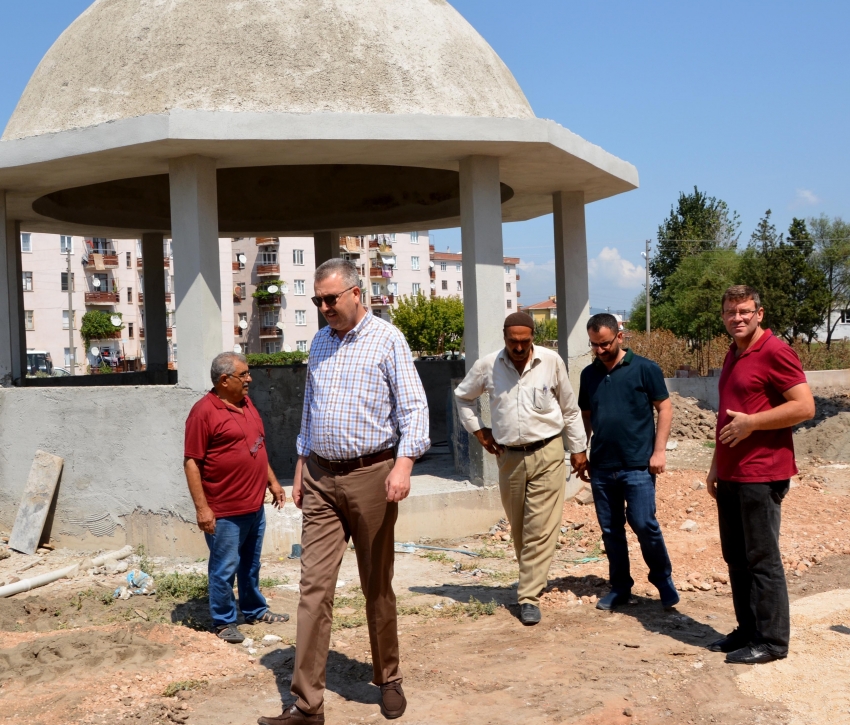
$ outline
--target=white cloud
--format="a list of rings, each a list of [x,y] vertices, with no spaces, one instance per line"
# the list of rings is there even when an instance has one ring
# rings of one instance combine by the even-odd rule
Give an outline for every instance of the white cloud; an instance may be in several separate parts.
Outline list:
[[[794,200],[791,206],[793,207],[808,206],[815,206],[821,203],[821,199],[812,191],[807,189],[797,189]]]
[[[626,259],[622,258],[617,248],[604,247],[596,258],[590,259],[588,263],[589,276],[597,290],[600,283],[608,287],[614,287],[619,289],[639,291],[645,283],[645,268],[635,264]]]

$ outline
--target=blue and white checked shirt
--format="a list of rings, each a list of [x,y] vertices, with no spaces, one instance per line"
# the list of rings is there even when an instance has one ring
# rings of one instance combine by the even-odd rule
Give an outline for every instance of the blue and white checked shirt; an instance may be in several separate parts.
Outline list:
[[[297,453],[304,456],[314,453],[329,460],[347,460],[386,450],[398,444],[397,456],[418,458],[430,448],[428,406],[424,390],[405,339],[395,326],[369,313],[340,340],[329,325],[315,335],[310,349],[301,430],[297,440]]]

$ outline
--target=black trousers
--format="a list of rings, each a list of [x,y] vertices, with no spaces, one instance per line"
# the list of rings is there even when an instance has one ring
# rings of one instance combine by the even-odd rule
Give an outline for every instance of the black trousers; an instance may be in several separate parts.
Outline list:
[[[790,488],[790,480],[761,483],[742,483],[719,480],[717,484],[717,501],[720,539],[723,557],[728,566],[734,606],[739,632],[755,643],[764,644],[770,653],[777,656],[787,656],[790,633],[789,599],[779,546],[779,536],[781,517],[781,503]]]

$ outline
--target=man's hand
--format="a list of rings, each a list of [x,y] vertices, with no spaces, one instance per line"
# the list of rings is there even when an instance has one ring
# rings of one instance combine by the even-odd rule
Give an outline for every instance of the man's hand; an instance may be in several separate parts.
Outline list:
[[[574,453],[570,454],[571,473],[577,475],[582,480],[588,481],[587,475],[588,471],[588,462],[587,457],[586,452]]]
[[[395,464],[385,480],[386,494],[386,501],[393,503],[397,503],[403,500],[409,495],[410,489],[410,476],[413,466],[414,459],[407,457],[400,457],[396,459]]]
[[[474,432],[475,437],[484,448],[491,454],[498,456],[504,451],[504,448],[496,442],[492,435],[492,430],[489,428],[482,428]]]
[[[286,496],[285,492],[277,480],[275,480],[269,483],[269,489],[273,497],[273,505],[278,509],[282,509],[286,502]]]
[[[755,429],[751,415],[730,410],[727,410],[727,415],[733,419],[721,429],[719,439],[721,443],[734,447],[741,441],[748,437]]]
[[[300,509],[302,508],[303,498],[303,469],[305,464],[306,458],[300,455],[297,460],[294,476],[292,493],[294,505]]]
[[[654,452],[651,457],[649,463],[649,472],[654,475],[664,473],[666,469],[666,451],[661,451],[659,452]]]
[[[708,494],[714,499],[716,500],[717,496],[717,473],[716,452],[712,459],[711,465],[706,477],[706,486]]]
[[[214,535],[216,526],[216,517],[210,507],[197,509],[196,513],[197,517],[197,523],[200,529],[207,534]]]

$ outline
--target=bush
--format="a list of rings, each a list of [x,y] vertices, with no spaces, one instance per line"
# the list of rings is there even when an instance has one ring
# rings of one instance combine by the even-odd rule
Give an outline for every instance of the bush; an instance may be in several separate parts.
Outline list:
[[[122,313],[108,312],[101,310],[92,310],[84,314],[81,321],[80,334],[85,342],[87,348],[91,340],[109,339],[113,333],[124,329],[123,323],[116,326],[112,324],[111,319],[114,316],[122,317]]]
[[[677,369],[684,365],[690,365],[702,375],[707,375],[710,368],[721,368],[731,341],[727,335],[720,335],[703,343],[698,347],[691,344],[687,339],[678,337],[668,330],[653,330],[648,337],[645,332],[625,331],[625,344],[637,354],[648,358],[659,364],[665,377],[674,377]]]
[[[263,353],[254,353],[246,355],[248,365],[257,367],[272,366],[282,366],[300,364],[306,362],[309,353],[298,351],[291,352]]]
[[[850,340],[832,341],[830,349],[824,343],[814,343],[807,345],[800,340],[794,342],[792,346],[798,354],[801,360],[803,369],[811,371],[822,370],[850,369]]]

